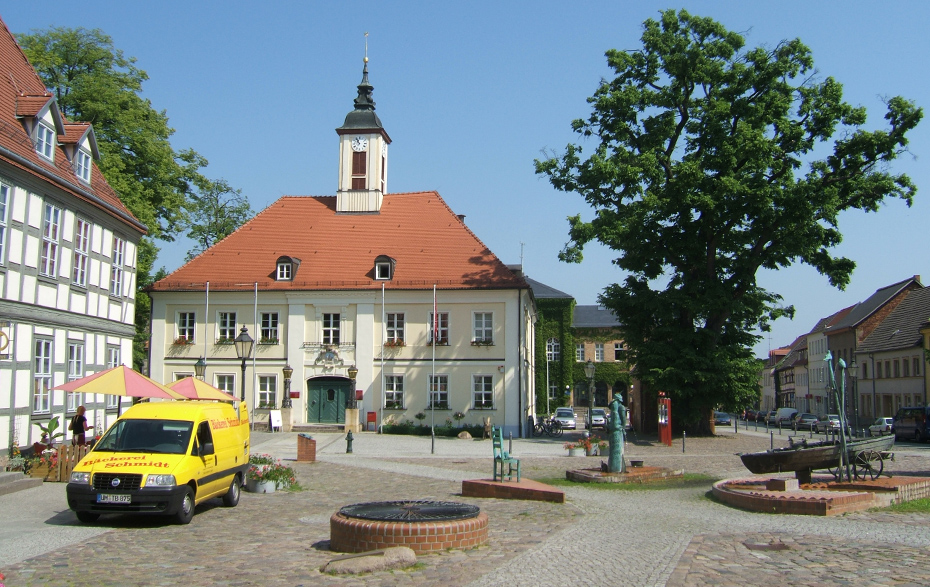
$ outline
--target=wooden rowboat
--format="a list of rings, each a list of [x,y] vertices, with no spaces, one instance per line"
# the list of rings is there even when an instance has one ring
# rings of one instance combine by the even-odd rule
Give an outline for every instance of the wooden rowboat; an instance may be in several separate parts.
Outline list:
[[[831,441],[807,442],[807,438],[799,442],[792,442],[792,446],[763,452],[740,454],[743,464],[753,473],[760,474],[796,471],[799,479],[810,479],[810,472],[814,470],[835,468],[839,466],[842,447],[839,440]],[[847,440],[846,447],[850,463],[855,463],[857,458],[863,460],[862,455],[868,455],[867,461],[875,460],[877,454],[880,459],[883,452],[890,450],[894,443],[894,436],[881,436],[857,440]]]

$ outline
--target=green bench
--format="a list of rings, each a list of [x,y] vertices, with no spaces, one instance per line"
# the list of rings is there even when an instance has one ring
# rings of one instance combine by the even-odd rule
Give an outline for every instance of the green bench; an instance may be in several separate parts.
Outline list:
[[[494,427],[491,434],[493,446],[494,468],[494,481],[498,481],[498,473],[502,482],[506,476],[510,480],[512,480],[514,467],[516,468],[517,480],[519,483],[521,476],[520,463],[519,459],[512,457],[508,452],[503,450],[503,433],[502,428]],[[506,474],[504,468],[506,464],[507,469]]]

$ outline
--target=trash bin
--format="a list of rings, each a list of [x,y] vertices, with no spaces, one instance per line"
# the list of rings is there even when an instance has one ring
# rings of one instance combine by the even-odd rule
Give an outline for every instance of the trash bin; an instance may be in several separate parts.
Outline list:
[[[372,411],[368,412],[367,411],[366,430],[368,431],[372,431],[377,429],[377,413]]]
[[[297,439],[297,462],[315,462],[316,458],[316,442],[309,434],[299,433]]]

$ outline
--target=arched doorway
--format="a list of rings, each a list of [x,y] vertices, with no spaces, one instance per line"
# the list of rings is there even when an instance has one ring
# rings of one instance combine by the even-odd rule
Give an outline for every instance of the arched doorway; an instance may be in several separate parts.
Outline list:
[[[320,377],[307,380],[308,402],[307,423],[344,423],[346,404],[349,396],[351,383],[349,379],[342,377]]]

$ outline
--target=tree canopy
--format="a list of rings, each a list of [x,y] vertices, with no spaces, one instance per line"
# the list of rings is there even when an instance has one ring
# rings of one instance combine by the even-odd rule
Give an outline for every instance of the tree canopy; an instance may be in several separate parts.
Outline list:
[[[187,252],[186,260],[190,260],[230,234],[247,221],[253,214],[247,198],[241,194],[241,190],[232,188],[226,181],[222,180],[198,182],[198,192],[191,196],[190,216],[191,220],[188,236],[197,244]]]
[[[886,198],[900,198],[910,205],[917,189],[907,176],[890,172],[888,164],[907,149],[907,134],[922,118],[922,110],[901,97],[888,98],[885,130],[865,130],[866,110],[843,102],[842,85],[831,77],[818,79],[810,50],[798,39],[783,41],[772,47],[746,48],[744,38],[711,19],[671,10],[645,22],[641,49],[605,53],[615,79],[603,80],[591,98],[592,114],[571,124],[576,132],[596,144],[586,159],[579,143],[535,162],[537,173],[546,175],[557,190],[579,193],[595,211],[592,221],[570,216],[569,240],[559,257],[566,262],[582,262],[584,245],[594,240],[619,253],[613,262],[627,274],[624,281],[607,286],[599,300],[619,317],[634,374],[653,389],[670,393],[688,429],[705,430],[709,411],[715,407],[739,408],[758,398],[758,366],[750,350],[770,321],[794,311],[780,305],[782,297],[757,285],[758,270],[783,268],[799,262],[814,267],[839,289],[848,284],[855,262],[830,252],[843,239],[837,221],[844,210],[875,212]]]

